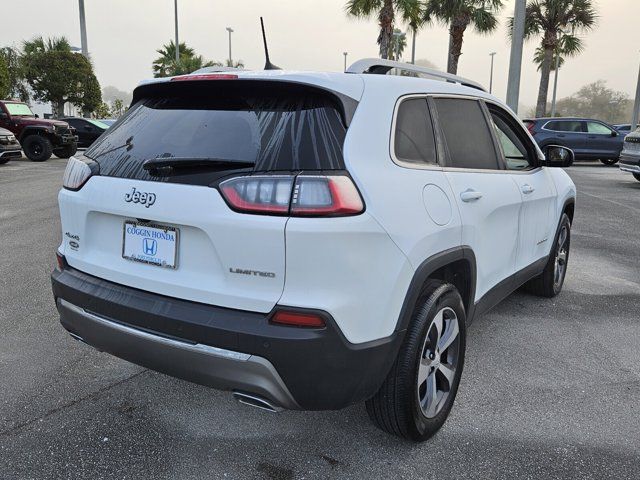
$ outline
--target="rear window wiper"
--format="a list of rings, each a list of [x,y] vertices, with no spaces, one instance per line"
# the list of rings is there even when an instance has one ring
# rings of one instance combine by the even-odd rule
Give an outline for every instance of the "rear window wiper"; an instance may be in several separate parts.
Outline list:
[[[152,171],[157,174],[167,174],[175,169],[186,168],[215,168],[225,169],[230,167],[235,168],[251,167],[255,165],[254,161],[232,160],[217,158],[162,157],[145,160],[143,164],[143,170]]]

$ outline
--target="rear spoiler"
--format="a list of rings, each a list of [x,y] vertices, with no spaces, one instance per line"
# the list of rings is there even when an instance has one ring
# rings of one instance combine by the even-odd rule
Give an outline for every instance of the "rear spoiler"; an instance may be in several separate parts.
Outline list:
[[[265,93],[299,93],[308,92],[312,94],[321,94],[333,100],[341,113],[344,124],[348,129],[359,102],[351,97],[327,88],[312,84],[288,80],[275,79],[231,78],[236,76],[227,74],[227,78],[221,78],[225,74],[213,75],[207,73],[178,81],[171,81],[180,77],[170,77],[143,82],[134,89],[131,107],[145,98],[153,98],[173,96],[177,94],[192,95],[199,93],[210,95],[214,91],[230,95],[237,93],[249,91],[257,94],[261,91]]]

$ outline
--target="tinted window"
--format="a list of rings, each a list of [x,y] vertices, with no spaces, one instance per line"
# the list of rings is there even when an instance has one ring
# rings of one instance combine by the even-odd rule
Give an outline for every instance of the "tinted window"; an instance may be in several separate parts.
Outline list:
[[[583,122],[579,121],[551,121],[546,124],[544,128],[550,130],[556,131],[571,132],[583,132]]]
[[[497,138],[501,146],[504,162],[508,170],[522,170],[530,168],[534,163],[531,157],[532,153],[531,149],[526,147],[526,138],[522,130],[506,113],[499,110],[495,107],[489,107]]]
[[[144,160],[161,157],[211,158],[233,161],[254,163],[253,171],[319,169],[344,169],[342,152],[346,129],[336,103],[322,95],[304,91],[271,87],[261,90],[250,88],[251,82],[243,82],[242,86],[230,90],[207,88],[191,92],[141,99],[85,153],[87,157],[95,159],[100,165],[100,175],[192,183],[197,179],[156,178],[142,168]],[[194,175],[195,170],[178,173]]]
[[[447,98],[436,98],[435,100],[440,128],[442,132],[449,159],[449,166],[460,168],[489,169],[499,169],[498,160],[495,150],[490,130],[479,102],[474,100]]]
[[[400,160],[418,164],[425,163],[436,164],[436,153],[435,142],[432,123],[428,108],[427,102],[425,98],[417,98],[402,101],[399,108],[396,121],[394,148],[396,157]]]
[[[602,134],[611,135],[612,131],[611,129],[602,124],[595,122],[587,122],[587,129],[588,133],[598,134]]]

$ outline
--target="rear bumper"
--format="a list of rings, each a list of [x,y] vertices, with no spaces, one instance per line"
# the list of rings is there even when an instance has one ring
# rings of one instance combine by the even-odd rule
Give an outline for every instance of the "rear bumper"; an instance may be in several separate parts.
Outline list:
[[[130,327],[96,315],[68,302],[59,297],[56,302],[62,325],[78,339],[96,348],[137,364],[197,383],[225,390],[251,391],[268,399],[275,404],[284,408],[295,409],[300,408],[291,395],[271,363],[264,358],[223,349],[171,339]]]
[[[349,344],[331,318],[326,316],[327,327],[323,329],[307,329],[269,324],[269,314],[235,310],[167,297],[108,282],[68,267],[52,273],[53,291],[63,327],[90,345],[131,362],[177,377],[222,390],[232,390],[262,396],[276,406],[291,409],[320,410],[342,408],[369,398],[377,391],[395,359],[402,337],[401,331],[388,338],[362,344]]]

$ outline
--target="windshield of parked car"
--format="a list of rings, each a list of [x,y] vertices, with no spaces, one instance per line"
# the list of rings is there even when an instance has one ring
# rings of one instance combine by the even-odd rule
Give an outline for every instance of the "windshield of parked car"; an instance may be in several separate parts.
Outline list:
[[[6,107],[10,115],[15,116],[34,116],[34,114],[28,105],[21,103],[5,103],[5,107]]]
[[[108,129],[109,127],[110,126],[100,121],[91,119],[86,119],[88,122],[102,129]]]

